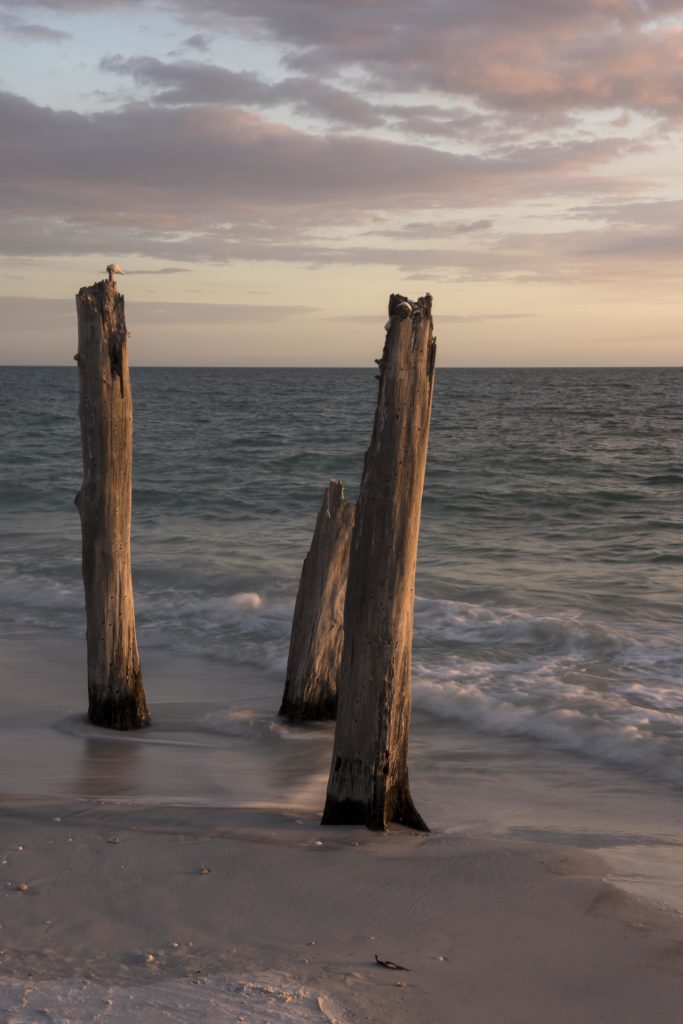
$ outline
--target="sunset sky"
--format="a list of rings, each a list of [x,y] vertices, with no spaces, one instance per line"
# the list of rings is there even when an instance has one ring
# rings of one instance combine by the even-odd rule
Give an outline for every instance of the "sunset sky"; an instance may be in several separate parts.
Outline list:
[[[441,366],[683,365],[682,268],[683,244],[683,3],[672,0],[182,0],[0,0],[0,363],[68,364],[75,350],[74,292],[100,278],[110,260],[121,263],[133,365],[369,365],[381,348],[388,293],[432,294]]]

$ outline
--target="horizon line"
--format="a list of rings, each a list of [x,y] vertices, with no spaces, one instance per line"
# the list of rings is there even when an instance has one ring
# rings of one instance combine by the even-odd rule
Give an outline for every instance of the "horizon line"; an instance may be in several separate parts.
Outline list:
[[[146,369],[261,370],[370,370],[376,371],[376,367],[368,365],[255,365],[231,364],[129,364],[129,370]],[[608,364],[592,365],[588,364],[564,365],[498,365],[494,366],[450,365],[437,365],[437,369],[446,370],[604,370],[627,369],[683,369],[683,364],[670,364]],[[15,369],[77,369],[76,364],[61,363],[26,364],[22,363],[0,363],[0,369],[10,368]]]

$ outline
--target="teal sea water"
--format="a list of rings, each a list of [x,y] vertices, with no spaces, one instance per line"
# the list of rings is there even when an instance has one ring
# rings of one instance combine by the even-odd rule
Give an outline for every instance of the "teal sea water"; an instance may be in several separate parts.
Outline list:
[[[418,565],[414,655],[413,781],[442,827],[588,828],[653,814],[658,799],[678,808],[683,800],[683,441],[680,415],[683,369],[438,370]],[[139,639],[149,701],[159,729],[131,742],[150,745],[158,737],[211,750],[212,759],[231,758],[240,743],[252,769],[262,755],[285,781],[292,757],[315,767],[312,806],[321,805],[329,750],[329,728],[289,731],[272,720],[281,692],[296,588],[324,487],[331,477],[344,480],[348,497],[355,498],[374,413],[376,382],[372,370],[162,369],[134,369],[135,447],[133,558]],[[81,475],[75,368],[0,368],[0,635],[12,646],[15,674],[42,650],[72,661],[69,697],[56,702],[42,726],[60,732],[64,745],[98,741],[81,719],[84,636],[79,523],[73,500]],[[219,801],[239,798],[217,768],[194,775],[190,755],[176,753],[184,764],[182,785],[166,762],[146,781],[157,796]],[[3,772],[3,791],[77,787],[98,794],[98,779],[25,776],[13,761]],[[147,785],[138,771],[134,781],[102,776],[104,795],[138,796]],[[6,717],[0,731],[21,730],[28,704]],[[252,778],[243,799],[273,799]],[[50,688],[49,672],[38,682],[33,670],[32,701]],[[20,699],[6,669],[6,702]]]

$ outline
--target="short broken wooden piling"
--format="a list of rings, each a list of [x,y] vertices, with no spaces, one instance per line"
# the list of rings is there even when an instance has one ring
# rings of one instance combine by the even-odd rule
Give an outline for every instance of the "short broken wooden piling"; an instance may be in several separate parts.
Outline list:
[[[322,824],[356,824],[382,830],[393,822],[421,830],[428,830],[410,795],[407,765],[415,569],[432,400],[435,355],[430,294],[412,304],[401,295],[391,295],[384,353],[379,361],[380,383],[372,440],[366,454],[351,546],[345,613],[344,644],[333,755]]]
[[[85,589],[89,718],[95,725],[124,730],[148,725],[150,720],[145,698],[136,635],[132,584],[130,541],[132,492],[132,404],[127,351],[127,335],[123,300],[110,273],[110,279],[81,289],[76,297],[78,325],[79,409],[83,458],[83,484],[76,498],[82,528],[82,569]]]
[[[351,536],[355,515],[355,504],[344,499],[342,481],[329,481],[317,519],[310,550],[304,561],[295,605],[284,694],[279,714],[291,721],[328,720],[336,718],[337,688],[343,647],[343,619]]]

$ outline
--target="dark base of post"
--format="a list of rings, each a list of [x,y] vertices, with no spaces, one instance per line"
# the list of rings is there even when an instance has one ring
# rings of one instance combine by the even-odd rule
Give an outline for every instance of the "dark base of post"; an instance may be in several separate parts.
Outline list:
[[[319,700],[315,703],[309,702],[304,704],[290,701],[288,694],[288,683],[278,715],[286,719],[291,723],[311,721],[335,721],[337,713],[337,696]]]
[[[138,692],[125,693],[115,697],[104,698],[91,694],[89,698],[88,718],[91,723],[97,726],[124,731],[142,728],[149,726],[151,721],[140,682]]]
[[[385,807],[348,799],[338,800],[328,795],[320,825],[363,826],[375,831],[385,831],[390,824],[400,825],[416,831],[429,832],[429,828],[415,807],[410,793],[407,788],[393,800],[394,808],[390,814],[385,814]]]
[[[417,831],[428,832],[431,830],[415,807],[410,793],[407,790],[402,796],[400,801],[391,815],[390,819],[392,823],[401,825]]]

